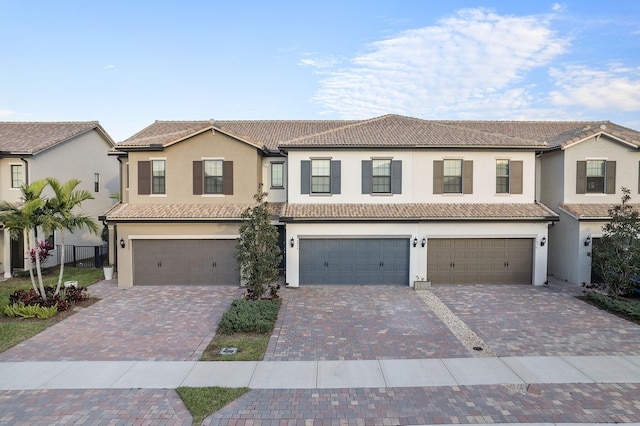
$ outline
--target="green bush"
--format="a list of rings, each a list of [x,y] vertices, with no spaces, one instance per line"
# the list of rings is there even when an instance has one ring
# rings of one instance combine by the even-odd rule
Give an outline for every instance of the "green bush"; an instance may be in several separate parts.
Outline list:
[[[640,323],[640,303],[638,302],[623,300],[596,293],[587,293],[583,296],[586,300],[595,305],[612,313],[617,314],[637,323]]]
[[[227,335],[239,332],[250,333],[268,333],[272,331],[277,318],[280,304],[279,300],[252,300],[240,299],[232,302],[230,307],[221,318],[218,329],[218,333]]]
[[[26,305],[21,302],[3,306],[3,313],[7,316],[14,318],[20,317],[25,318],[32,318],[47,319],[55,316],[58,312],[57,306],[45,307],[34,305]]]

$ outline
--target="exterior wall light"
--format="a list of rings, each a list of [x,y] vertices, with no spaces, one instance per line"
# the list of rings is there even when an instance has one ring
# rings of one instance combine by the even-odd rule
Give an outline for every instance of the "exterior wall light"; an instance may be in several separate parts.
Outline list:
[[[121,248],[125,248],[125,242],[123,238],[121,238],[119,242]]]
[[[414,237],[413,242],[413,247],[416,247],[418,242],[417,237]]]
[[[584,246],[589,246],[591,243],[591,237],[590,235],[588,236],[587,237],[584,242]]]
[[[291,238],[290,241],[290,247],[292,247],[293,249],[294,245],[294,238]]]
[[[545,246],[546,242],[546,237],[543,236],[540,242],[540,244],[541,246]]]
[[[424,247],[426,246],[426,237],[423,237],[421,241],[421,246]]]

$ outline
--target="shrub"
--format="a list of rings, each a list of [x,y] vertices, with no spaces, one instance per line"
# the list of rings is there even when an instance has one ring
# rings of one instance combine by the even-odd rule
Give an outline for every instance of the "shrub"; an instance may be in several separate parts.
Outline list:
[[[7,316],[14,318],[20,317],[25,318],[32,318],[36,317],[40,319],[47,319],[55,316],[58,312],[57,306],[46,307],[35,305],[26,305],[21,302],[3,306],[3,313]]]
[[[610,312],[618,314],[623,317],[640,324],[640,302],[627,301],[596,293],[585,293],[584,299],[597,306]]]
[[[218,329],[218,333],[223,334],[232,334],[237,332],[254,333],[268,333],[272,331],[277,319],[280,304],[278,299],[274,300],[251,300],[242,299],[233,301],[229,309],[221,318]]]
[[[10,304],[22,303],[28,306],[37,306],[50,307],[55,306],[59,312],[67,310],[69,306],[77,303],[87,298],[88,294],[86,287],[70,287],[65,289],[58,294],[54,296],[55,291],[55,287],[46,285],[45,290],[47,297],[47,302],[45,303],[39,293],[32,288],[25,290],[23,289],[17,290],[9,296]]]

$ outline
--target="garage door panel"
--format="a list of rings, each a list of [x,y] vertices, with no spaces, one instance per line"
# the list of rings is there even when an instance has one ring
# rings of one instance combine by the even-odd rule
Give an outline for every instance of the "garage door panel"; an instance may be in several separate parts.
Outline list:
[[[300,284],[408,284],[409,256],[408,239],[300,239]]]
[[[133,263],[134,285],[175,285],[186,284],[209,285],[239,285],[240,279],[235,256],[236,240],[134,240],[133,245]]]
[[[495,239],[430,239],[428,243],[427,258],[427,271],[429,279],[434,283],[451,284],[492,283],[531,284],[531,280],[533,256],[533,239]]]

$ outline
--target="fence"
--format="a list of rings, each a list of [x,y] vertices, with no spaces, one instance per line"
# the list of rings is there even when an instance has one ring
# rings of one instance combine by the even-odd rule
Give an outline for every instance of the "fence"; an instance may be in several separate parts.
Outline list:
[[[104,263],[108,261],[108,247],[107,243],[99,246],[85,246],[65,245],[65,255],[64,257],[65,265],[81,268],[98,268],[102,267]],[[57,263],[61,264],[61,246],[57,245]]]

